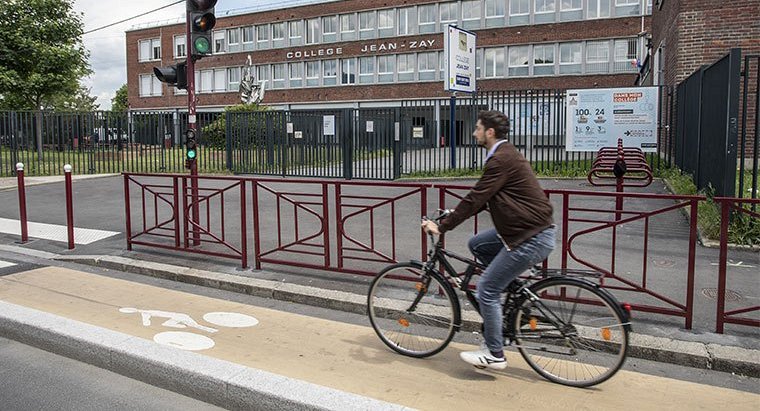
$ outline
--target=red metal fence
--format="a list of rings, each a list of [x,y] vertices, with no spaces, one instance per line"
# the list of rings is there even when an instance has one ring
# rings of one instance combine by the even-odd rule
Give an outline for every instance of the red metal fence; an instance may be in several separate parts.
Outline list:
[[[419,228],[420,218],[436,208],[451,208],[469,190],[469,186],[448,184],[361,182],[267,179],[239,177],[197,177],[199,199],[194,202],[190,176],[124,173],[128,249],[140,245],[238,259],[244,269],[248,264],[248,239],[253,239],[254,265],[276,264],[366,275],[372,275],[389,263],[412,258],[426,259],[427,239]],[[705,197],[650,194],[557,190],[545,190],[555,205],[561,248],[550,257],[549,266],[567,268],[590,268],[603,273],[602,284],[630,303],[634,310],[684,318],[685,328],[691,328],[694,314],[696,227],[698,203]],[[490,225],[490,219],[476,216],[462,228],[447,234],[448,246],[464,252],[470,234]],[[197,203],[201,209],[198,220],[193,218],[192,207]],[[130,186],[137,186],[140,195],[132,199]],[[249,212],[252,218],[251,228],[246,217]],[[140,218],[132,218],[133,212],[141,214]],[[727,316],[741,313],[732,310]]]

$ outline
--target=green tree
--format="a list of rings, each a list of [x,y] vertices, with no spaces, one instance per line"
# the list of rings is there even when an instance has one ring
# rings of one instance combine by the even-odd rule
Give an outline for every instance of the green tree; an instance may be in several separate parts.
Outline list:
[[[126,112],[128,109],[128,95],[127,84],[123,84],[116,92],[115,96],[111,100],[112,106],[111,110],[115,112]]]
[[[69,95],[60,95],[54,97],[50,105],[46,106],[45,108],[57,111],[70,112],[74,111],[79,112],[91,112],[99,109],[99,104],[96,103],[97,97],[91,95],[91,89],[84,86],[80,86],[75,94]]]
[[[249,113],[267,111],[270,107],[253,103],[251,104],[241,104],[226,107],[224,112],[214,121],[202,128],[202,143],[210,147],[223,150],[226,146],[226,122],[227,113]],[[253,125],[249,124],[250,130],[259,129],[264,126],[262,116],[257,116],[253,118],[240,119],[241,122],[252,121]],[[236,130],[237,124],[232,124],[232,128]]]
[[[82,14],[73,12],[73,0],[3,0],[0,4],[0,93],[3,105],[18,109],[40,109],[53,104],[58,97],[76,95],[79,90],[79,80],[91,72],[88,61],[89,53],[84,47],[82,40],[83,29]]]

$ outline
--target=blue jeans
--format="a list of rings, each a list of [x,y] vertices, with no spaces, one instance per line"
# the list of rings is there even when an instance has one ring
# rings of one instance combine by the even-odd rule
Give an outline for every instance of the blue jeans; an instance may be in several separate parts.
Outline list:
[[[501,302],[501,296],[508,285],[522,273],[547,258],[555,246],[555,227],[551,226],[532,237],[513,249],[507,249],[495,229],[484,231],[471,238],[468,244],[469,248],[475,257],[487,266],[478,283],[476,297],[480,307],[480,313],[483,319],[485,342],[490,351],[499,352],[503,351],[504,339],[502,333],[503,316]]]

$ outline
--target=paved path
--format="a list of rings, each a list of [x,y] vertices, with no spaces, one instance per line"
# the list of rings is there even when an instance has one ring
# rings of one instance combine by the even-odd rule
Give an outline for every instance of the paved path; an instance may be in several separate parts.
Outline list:
[[[530,370],[517,353],[508,352],[510,365],[504,373],[479,372],[458,360],[458,352],[473,347],[456,343],[437,356],[422,360],[403,357],[385,348],[370,328],[277,311],[260,307],[195,295],[58,267],[44,267],[0,277],[0,300],[101,328],[151,340],[164,338],[168,345],[199,348],[213,340],[213,347],[196,351],[202,355],[357,395],[419,409],[451,410],[472,409],[503,409],[507,404],[516,409],[624,409],[658,409],[662,408],[756,410],[760,395],[627,371],[622,371],[611,380],[593,389],[574,389],[547,382]],[[192,370],[192,363],[177,374],[192,376],[205,370]],[[177,331],[194,336],[184,340],[171,338]]]

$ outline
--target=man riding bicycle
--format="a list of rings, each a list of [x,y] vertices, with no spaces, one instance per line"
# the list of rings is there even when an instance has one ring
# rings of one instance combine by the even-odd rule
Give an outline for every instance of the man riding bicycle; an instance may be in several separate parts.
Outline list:
[[[487,266],[477,285],[477,298],[483,320],[485,345],[479,351],[460,352],[460,357],[466,362],[481,368],[501,370],[507,366],[503,350],[502,319],[501,295],[510,283],[530,267],[546,259],[555,246],[555,228],[552,217],[553,209],[528,162],[507,139],[510,129],[508,117],[499,111],[483,111],[478,114],[476,128],[473,135],[477,143],[488,151],[482,176],[449,216],[443,219],[439,225],[429,219],[421,224],[426,231],[435,234],[444,234],[488,206],[495,228],[481,232],[471,238],[468,245],[473,255]]]

